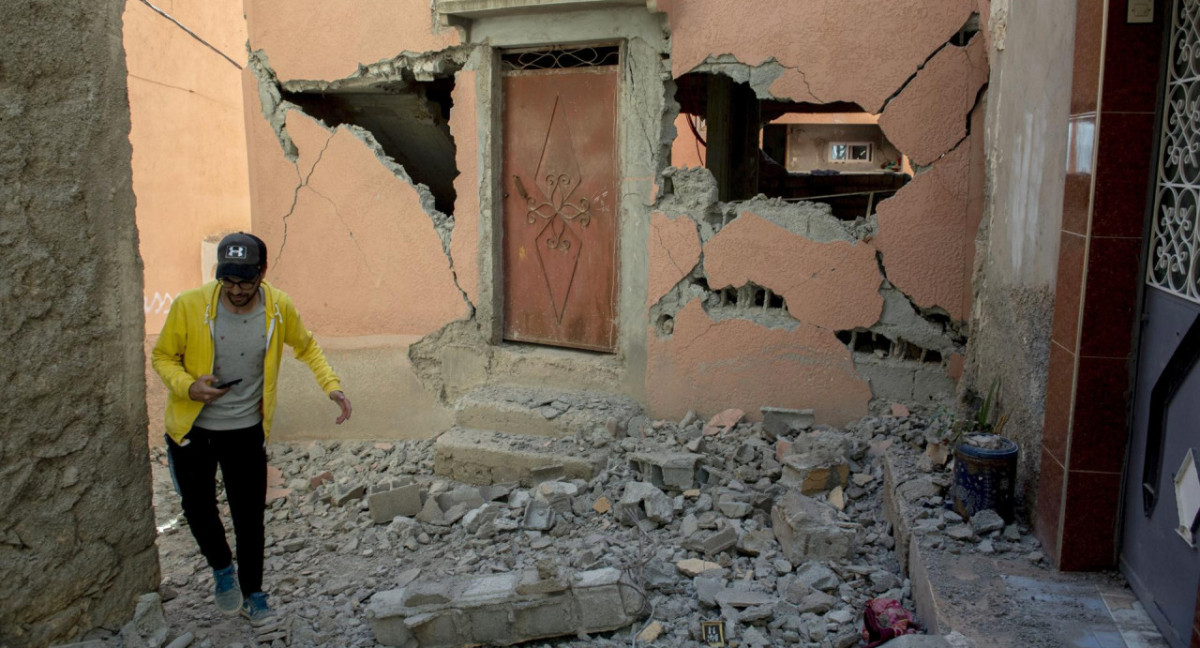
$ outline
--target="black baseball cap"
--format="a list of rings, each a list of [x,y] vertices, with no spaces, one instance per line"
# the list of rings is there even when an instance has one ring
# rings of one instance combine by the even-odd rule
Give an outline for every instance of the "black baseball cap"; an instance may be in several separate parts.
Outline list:
[[[242,232],[226,235],[219,243],[217,249],[217,259],[216,278],[235,277],[241,279],[252,279],[258,276],[266,266],[267,258],[266,244],[256,236]]]

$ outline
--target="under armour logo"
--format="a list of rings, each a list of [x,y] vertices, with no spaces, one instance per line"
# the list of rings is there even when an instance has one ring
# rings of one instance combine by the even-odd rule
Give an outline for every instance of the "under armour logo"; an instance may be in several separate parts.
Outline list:
[[[225,256],[226,259],[245,259],[247,255],[246,247],[239,245],[232,245],[227,248]]]

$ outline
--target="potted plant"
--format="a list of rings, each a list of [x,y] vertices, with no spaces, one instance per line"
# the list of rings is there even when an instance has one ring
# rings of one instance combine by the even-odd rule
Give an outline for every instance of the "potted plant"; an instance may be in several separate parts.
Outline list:
[[[1017,442],[1002,435],[1010,415],[1000,411],[997,401],[1000,382],[998,378],[993,383],[985,399],[972,418],[956,425],[953,435],[954,473],[951,487],[954,509],[966,519],[983,510],[992,509],[1008,523],[1013,520],[1018,447]]]

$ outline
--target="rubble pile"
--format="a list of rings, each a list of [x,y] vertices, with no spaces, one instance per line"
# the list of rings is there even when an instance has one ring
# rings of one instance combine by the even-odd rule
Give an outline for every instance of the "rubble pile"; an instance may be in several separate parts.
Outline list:
[[[537,639],[532,646],[704,645],[702,622],[722,622],[726,639],[747,647],[785,645],[843,648],[859,644],[863,606],[873,597],[895,598],[912,610],[912,591],[884,504],[885,467],[898,482],[895,505],[913,516],[913,536],[958,551],[1037,553],[1025,529],[982,514],[965,521],[944,506],[949,473],[922,454],[934,427],[919,417],[870,417],[840,429],[812,424],[811,414],[773,412],[764,423],[744,423],[739,412],[724,413],[707,422],[690,413],[680,422],[632,418],[626,426],[597,425],[566,438],[538,438],[527,442],[565,452],[608,453],[602,468],[592,479],[570,479],[547,472],[532,487],[513,482],[471,486],[434,473],[434,441],[380,443],[331,441],[271,445],[265,583],[281,622],[266,632],[220,616],[211,603],[211,575],[181,520],[162,449],[152,450],[167,617],[176,634],[192,633],[197,647],[434,645],[457,636],[453,620],[481,614],[471,594],[485,590],[499,629],[493,637],[471,634],[470,642],[504,645]],[[562,605],[562,618],[585,618],[589,605],[581,583],[611,584],[622,592],[612,607],[620,622],[547,629],[554,614],[514,622],[529,606]]]

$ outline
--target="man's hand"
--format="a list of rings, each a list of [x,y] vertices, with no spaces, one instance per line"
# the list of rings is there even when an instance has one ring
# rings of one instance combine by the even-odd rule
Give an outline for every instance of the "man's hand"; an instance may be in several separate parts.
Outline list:
[[[341,410],[341,415],[335,421],[336,425],[350,419],[352,411],[351,403],[348,397],[340,390],[335,390],[329,394],[330,399],[337,403]]]
[[[216,376],[211,374],[205,374],[196,379],[189,387],[188,394],[191,400],[209,404],[229,391],[229,388],[219,389],[213,387],[211,383],[217,380]]]

